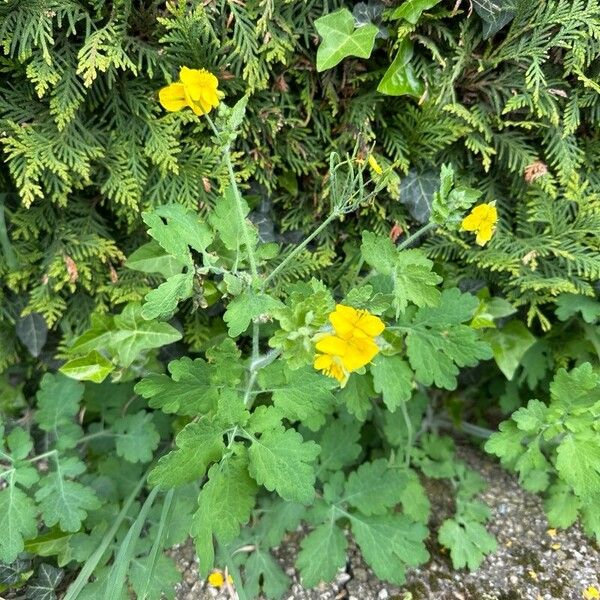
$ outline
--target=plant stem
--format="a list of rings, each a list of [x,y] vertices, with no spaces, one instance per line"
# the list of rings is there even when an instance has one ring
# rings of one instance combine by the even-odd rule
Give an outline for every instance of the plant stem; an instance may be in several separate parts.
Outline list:
[[[410,235],[402,242],[397,246],[398,250],[402,250],[404,249],[417,239],[429,231],[437,227],[437,224],[433,222],[429,222]]]
[[[12,270],[16,270],[18,266],[17,258],[11,244],[8,236],[4,214],[4,199],[7,194],[0,194],[0,247],[4,256],[7,266]]]
[[[339,216],[338,211],[333,211],[321,225],[316,229],[306,238],[271,272],[263,282],[261,289],[264,290],[268,283],[273,280],[276,275],[280,273],[285,266],[289,262],[305,249],[306,246],[316,237],[335,219]]]
[[[413,446],[413,428],[411,420],[407,409],[406,402],[402,401],[400,404],[402,415],[406,426],[407,434],[407,438],[405,448],[405,463],[406,467],[410,467],[412,444]]]

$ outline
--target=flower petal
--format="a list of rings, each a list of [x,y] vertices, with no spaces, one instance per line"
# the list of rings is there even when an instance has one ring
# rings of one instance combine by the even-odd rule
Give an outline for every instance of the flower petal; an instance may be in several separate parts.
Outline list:
[[[354,371],[368,364],[379,352],[379,348],[375,342],[369,338],[353,338],[349,344],[346,353],[341,357],[344,367],[349,371]]]
[[[179,83],[174,83],[159,90],[159,100],[161,104],[167,111],[174,112],[178,111],[187,106],[187,104],[184,86]]]
[[[346,352],[348,348],[348,342],[335,335],[327,335],[316,342],[315,346],[318,351],[321,352],[332,355],[343,356]]]

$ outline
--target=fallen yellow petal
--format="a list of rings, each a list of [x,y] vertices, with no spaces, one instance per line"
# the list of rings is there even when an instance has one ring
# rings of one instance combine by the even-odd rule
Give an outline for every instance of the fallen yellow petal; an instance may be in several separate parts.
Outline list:
[[[587,587],[583,594],[583,596],[584,600],[595,600],[600,599],[600,590],[594,586],[590,586],[588,587]]]

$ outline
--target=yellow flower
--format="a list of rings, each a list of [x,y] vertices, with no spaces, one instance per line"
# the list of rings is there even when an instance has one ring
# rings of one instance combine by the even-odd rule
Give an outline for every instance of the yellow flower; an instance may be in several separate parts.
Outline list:
[[[191,69],[183,66],[180,71],[180,80],[177,82],[163,88],[159,92],[159,101],[167,111],[175,112],[187,107],[191,108],[196,115],[202,115],[207,114],[219,104],[221,94],[218,89],[218,80],[216,76],[204,69]]]
[[[368,162],[370,166],[374,172],[380,175],[383,173],[383,170],[373,155],[369,155],[368,160]]]
[[[588,587],[587,587],[583,594],[583,598],[586,600],[595,600],[600,599],[600,591],[594,586],[590,586]]]
[[[498,218],[497,210],[494,202],[486,204],[482,204],[474,207],[468,216],[463,219],[461,226],[462,230],[469,231],[476,233],[476,243],[482,247],[492,238]]]
[[[329,319],[337,335],[344,339],[348,339],[352,337],[369,337],[373,338],[381,334],[385,328],[383,321],[376,316],[365,310],[362,310],[340,304],[338,304],[333,312],[329,315]]]
[[[364,310],[360,310],[343,305],[337,305],[335,310],[329,315],[329,319],[333,326],[335,333],[321,336],[317,341],[315,347],[318,352],[313,363],[314,368],[321,371],[326,375],[336,379],[343,387],[347,381],[350,373],[359,369],[371,362],[380,350],[374,338],[383,332],[385,325],[379,318]]]
[[[212,587],[221,588],[225,583],[225,577],[221,571],[213,571],[208,577],[207,581]],[[227,575],[227,581],[230,585],[234,582],[230,575]]]

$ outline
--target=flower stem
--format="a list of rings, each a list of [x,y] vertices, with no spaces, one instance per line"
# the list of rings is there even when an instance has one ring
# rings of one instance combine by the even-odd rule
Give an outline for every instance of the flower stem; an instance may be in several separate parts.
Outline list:
[[[437,224],[433,222],[429,222],[410,235],[402,242],[397,246],[398,250],[402,250],[409,246],[413,242],[420,237],[429,231],[437,227]]]

